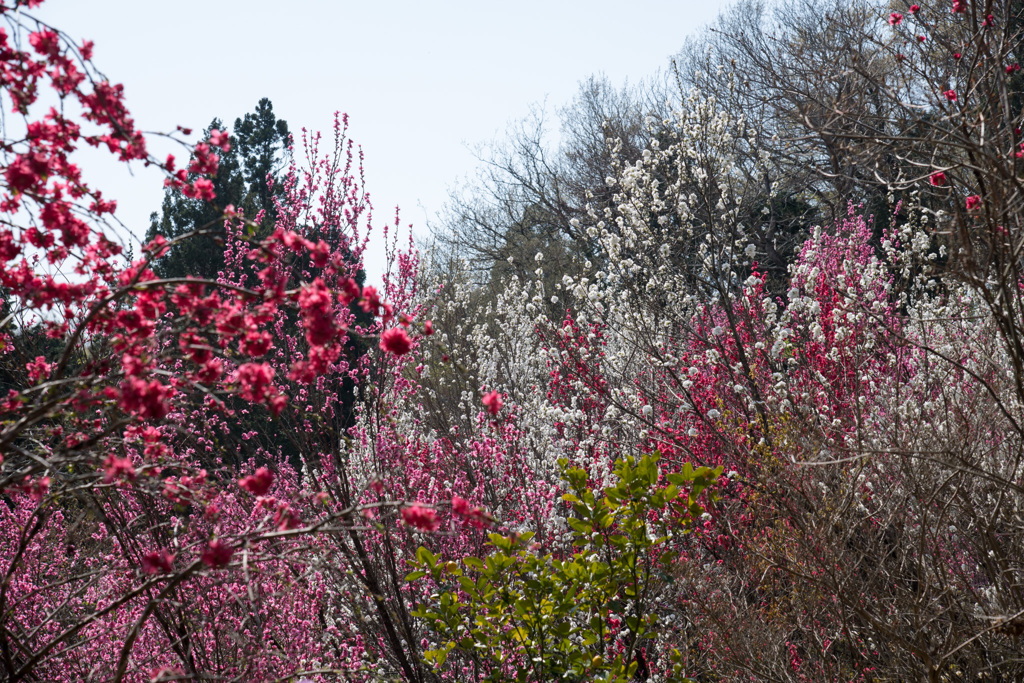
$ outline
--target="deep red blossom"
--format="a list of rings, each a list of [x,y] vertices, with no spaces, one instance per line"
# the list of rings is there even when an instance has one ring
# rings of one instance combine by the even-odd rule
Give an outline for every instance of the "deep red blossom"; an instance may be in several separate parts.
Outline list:
[[[169,400],[175,393],[173,387],[167,386],[156,380],[147,381],[134,376],[121,383],[121,396],[120,405],[127,412],[133,413],[144,419],[162,419],[169,411]]]
[[[362,297],[359,303],[360,307],[364,312],[376,316],[382,304],[377,289],[372,286],[365,286],[362,291]]]
[[[19,155],[8,166],[4,172],[5,178],[9,187],[16,192],[25,192],[43,184],[50,171],[50,156],[40,151]]]
[[[213,539],[202,552],[200,558],[203,563],[212,568],[222,567],[227,565],[230,561],[233,555],[234,550],[231,546],[219,539]]]
[[[419,530],[430,532],[435,531],[439,528],[440,523],[435,510],[417,503],[402,508],[401,515],[404,522],[410,526]]]
[[[272,382],[275,372],[274,368],[266,363],[246,363],[239,367],[234,376],[234,381],[238,384],[240,396],[244,399],[258,403],[264,402],[275,391]]]
[[[952,0],[952,13],[964,13],[967,8],[967,0]]]
[[[60,51],[60,43],[58,34],[51,30],[43,30],[37,32],[31,33],[29,37],[29,43],[39,54],[51,57],[56,57]]]
[[[967,196],[965,204],[967,211],[972,211],[979,208],[982,202],[982,198],[978,195]]]
[[[339,302],[346,305],[360,298],[361,292],[359,286],[353,278],[345,278],[338,284],[341,290],[338,295]]]
[[[324,346],[333,341],[338,333],[339,328],[335,321],[332,295],[321,278],[316,278],[312,283],[302,288],[298,298],[298,302],[302,315],[307,340],[311,346]]]
[[[958,96],[955,90],[949,89],[943,93],[947,100],[951,102],[957,102]]]
[[[188,169],[191,174],[215,176],[219,166],[219,155],[213,152],[209,145],[205,143],[200,143],[196,145],[193,154],[193,158]]]
[[[273,473],[266,467],[260,467],[253,474],[240,479],[238,483],[241,488],[257,496],[264,496],[270,489],[274,481]]]
[[[909,8],[909,12],[912,14],[916,14],[921,10],[920,5],[916,4],[912,4]]]
[[[296,510],[287,503],[281,502],[277,506],[273,518],[273,522],[276,528],[280,531],[287,531],[301,527],[301,520]]]
[[[890,25],[895,26],[901,23],[903,19],[903,15],[898,12],[893,12],[889,15],[888,22]]]
[[[929,181],[932,186],[940,187],[947,185],[947,178],[944,172],[940,171],[934,171],[929,177]]]
[[[402,326],[387,329],[381,336],[379,347],[384,351],[398,356],[402,356],[410,351],[412,346],[412,342],[407,332]]]
[[[147,552],[141,558],[142,569],[144,573],[151,575],[169,573],[173,570],[173,562],[176,556],[175,554],[166,549],[160,549]]]
[[[212,358],[204,363],[196,373],[196,378],[201,382],[209,384],[220,379],[224,372],[223,361],[218,358]]]

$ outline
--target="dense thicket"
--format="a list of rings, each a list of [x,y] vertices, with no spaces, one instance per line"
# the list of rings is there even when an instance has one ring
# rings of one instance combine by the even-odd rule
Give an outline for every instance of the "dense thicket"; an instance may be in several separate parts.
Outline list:
[[[738,4],[686,45],[663,79],[622,91],[594,78],[560,114],[560,142],[551,149],[542,117],[526,122],[490,153],[479,183],[453,199],[423,260],[388,228],[388,266],[380,288],[361,282],[361,264],[373,222],[356,149],[339,119],[329,153],[275,169],[286,129],[263,102],[229,134],[212,125],[184,167],[150,157],[117,89],[92,69],[89,50],[30,17],[30,2],[0,2],[2,93],[30,135],[3,140],[0,182],[0,282],[5,294],[0,441],[0,681],[344,680],[349,681],[1010,681],[1024,678],[1024,341],[1020,9],[1016,2],[959,0],[901,7],[866,2]],[[67,157],[83,142],[162,168],[172,190],[140,258],[128,262],[104,219],[115,207],[82,181]],[[167,270],[197,244],[196,227],[222,239],[216,271]],[[69,105],[53,112],[35,100],[42,89]]]

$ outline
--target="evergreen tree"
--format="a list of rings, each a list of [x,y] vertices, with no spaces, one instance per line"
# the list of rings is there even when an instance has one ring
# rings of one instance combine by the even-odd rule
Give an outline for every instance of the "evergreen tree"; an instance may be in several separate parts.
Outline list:
[[[263,225],[277,217],[273,199],[282,192],[276,181],[272,187],[267,178],[276,179],[287,155],[291,137],[286,121],[275,118],[271,101],[263,97],[257,104],[255,111],[235,120],[233,133],[237,141],[238,153],[244,169],[243,176],[247,189],[246,198],[242,205],[248,214],[253,210],[252,217],[261,210],[265,212],[266,220]]]
[[[280,193],[279,184],[268,179],[276,179],[287,157],[290,135],[286,122],[275,117],[271,101],[265,97],[258,102],[255,112],[236,119],[229,151],[220,153],[221,160],[214,184],[216,199],[213,203],[186,197],[177,189],[167,188],[160,212],[151,214],[151,224],[146,236],[147,241],[159,235],[172,239],[199,229],[210,230],[214,233],[176,245],[164,256],[154,263],[154,270],[161,277],[183,277],[188,275],[215,280],[223,267],[223,240],[215,233],[222,232],[221,209],[231,203],[253,218],[263,210],[262,228],[268,233],[276,216],[274,197]],[[222,120],[215,118],[205,132],[207,136],[212,129],[225,129]]]

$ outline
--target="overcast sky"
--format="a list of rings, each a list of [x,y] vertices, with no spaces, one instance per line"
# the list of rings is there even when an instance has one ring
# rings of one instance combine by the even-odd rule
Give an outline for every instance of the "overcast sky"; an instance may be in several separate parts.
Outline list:
[[[96,41],[95,64],[113,81],[125,84],[127,102],[140,128],[169,131],[179,124],[201,129],[215,116],[230,122],[252,110],[260,97],[268,97],[296,135],[301,127],[329,131],[335,110],[350,114],[350,135],[366,153],[367,184],[373,199],[378,224],[393,215],[395,204],[402,208],[403,223],[413,223],[418,234],[444,203],[448,189],[473,172],[477,163],[471,149],[500,135],[509,123],[528,114],[531,105],[545,102],[551,111],[571,100],[581,79],[602,72],[616,85],[639,81],[666,67],[688,35],[713,21],[726,0],[539,1],[495,2],[486,0],[429,2],[277,0],[47,0],[36,14],[76,38]],[[89,157],[85,178],[119,202],[119,217],[139,236],[147,230],[149,213],[159,207],[162,196],[161,177],[137,167],[134,178],[114,164],[102,164]],[[380,267],[371,256],[370,276]]]

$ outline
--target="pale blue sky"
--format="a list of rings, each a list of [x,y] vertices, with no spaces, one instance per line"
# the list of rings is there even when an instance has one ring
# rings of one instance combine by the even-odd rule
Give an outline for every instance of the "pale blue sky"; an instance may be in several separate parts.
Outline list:
[[[76,38],[96,41],[95,63],[112,81],[125,83],[127,102],[139,125],[148,130],[171,130],[178,124],[200,129],[217,115],[229,122],[249,111],[264,95],[273,101],[276,113],[296,132],[302,127],[329,131],[335,109],[350,114],[350,135],[365,150],[367,179],[379,222],[391,217],[396,204],[402,208],[403,223],[414,223],[418,232],[443,205],[448,190],[476,168],[470,148],[500,135],[508,123],[529,113],[530,105],[546,101],[551,110],[571,100],[580,81],[602,71],[615,85],[638,81],[665,67],[689,34],[712,21],[726,0],[560,2],[555,0],[415,2],[328,2],[309,0],[47,0],[37,14]],[[119,216],[138,236],[146,231],[149,213],[160,205],[161,178],[140,168],[134,178],[111,164],[101,164],[89,156],[86,177],[119,201]]]

